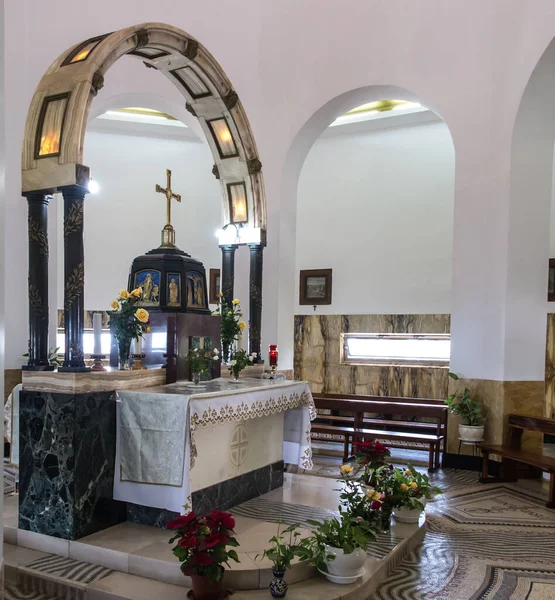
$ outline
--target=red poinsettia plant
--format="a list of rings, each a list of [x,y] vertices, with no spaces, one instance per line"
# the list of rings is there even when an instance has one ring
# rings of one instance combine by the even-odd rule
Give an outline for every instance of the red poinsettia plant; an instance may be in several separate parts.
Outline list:
[[[391,454],[389,448],[376,439],[362,442],[354,441],[353,444],[356,460],[359,467],[357,472],[360,472],[360,480],[367,485],[375,485],[372,475],[374,470],[387,464],[387,460]]]
[[[239,543],[234,536],[235,521],[231,514],[215,510],[205,516],[198,516],[193,512],[180,516],[175,520],[168,523],[168,528],[176,531],[175,535],[171,538],[170,543],[177,542],[172,551],[181,563],[181,571],[188,576],[202,576],[212,583],[220,581],[224,571],[224,564],[229,566],[229,559],[239,563],[237,552],[232,547],[238,547]]]

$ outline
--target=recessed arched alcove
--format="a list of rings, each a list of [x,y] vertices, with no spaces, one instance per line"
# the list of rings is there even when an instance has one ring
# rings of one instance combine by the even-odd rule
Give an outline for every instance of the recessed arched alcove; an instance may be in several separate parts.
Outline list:
[[[427,109],[420,114],[408,115],[398,112],[398,117],[386,119],[399,124],[388,126],[388,130],[415,129],[414,125],[440,128],[442,133],[438,137],[448,157],[437,166],[447,165],[444,188],[447,194],[441,218],[441,227],[429,229],[437,236],[443,236],[445,232],[451,237],[454,205],[454,145],[448,125],[443,121],[437,108],[425,98],[406,89],[395,86],[369,86],[349,91],[334,98],[325,104],[311,116],[299,130],[288,152],[283,181],[284,194],[281,201],[288,207],[281,216],[281,228],[287,227],[299,245],[299,237],[307,233],[306,214],[304,231],[294,232],[299,223],[290,215],[298,215],[300,193],[304,193],[304,198],[320,198],[325,190],[323,181],[330,182],[329,189],[348,194],[354,192],[350,182],[357,174],[351,166],[356,163],[359,169],[364,169],[364,158],[352,155],[349,144],[336,144],[337,160],[333,159],[333,137],[338,140],[346,137],[340,133],[332,137],[331,130],[347,130],[352,126],[330,127],[332,123],[350,111],[358,107],[388,99],[404,101],[421,105]],[[372,268],[365,268],[365,264],[373,267],[385,258],[376,253],[368,253],[373,244],[368,243],[366,249],[361,249],[360,243],[371,242],[372,221],[365,231],[360,231],[366,219],[372,219],[367,206],[358,214],[346,214],[347,207],[350,203],[337,192],[335,202],[322,197],[322,206],[328,219],[328,224],[325,228],[325,236],[329,243],[322,241],[323,247],[338,248],[341,242],[345,248],[352,248],[354,256],[338,268],[336,263],[333,275],[333,289],[336,296],[331,305],[318,307],[316,315],[341,315],[345,309],[340,300],[344,280],[348,277],[367,277]],[[280,254],[288,256],[289,262],[282,272],[283,284],[290,292],[288,296],[290,314],[315,314],[311,306],[298,306],[299,269],[330,268],[330,264],[316,264],[321,259],[314,253],[311,259],[303,264],[298,263],[299,248],[287,255],[282,247]],[[405,300],[412,292],[409,282],[405,282],[399,273],[399,280],[394,286],[398,298],[393,302],[391,297],[380,305],[366,308],[362,300],[350,308],[353,312],[347,314],[416,312],[426,312],[426,303],[430,299],[423,296],[418,306],[411,307]],[[441,250],[444,254],[441,263],[441,302],[436,302],[427,308],[428,313],[449,312],[448,301],[450,294],[451,244],[448,240],[447,245],[442,241]],[[320,144],[324,141],[329,148],[319,156],[329,157],[328,162],[324,163],[319,158],[309,161],[313,169],[318,164],[322,173],[322,188],[304,188],[302,173],[307,165],[307,157],[313,154],[316,143]],[[410,239],[409,222],[402,227],[397,227],[392,215],[380,216],[384,219],[385,234],[389,232],[392,240],[398,235],[403,236],[398,250],[404,249],[405,263],[409,264],[413,256],[405,249],[405,240]],[[321,220],[316,218],[312,226],[324,237]],[[334,164],[349,165],[342,173],[334,172]],[[382,188],[388,184],[382,173],[377,173],[381,180]],[[313,172],[305,177],[306,181],[314,182],[315,178]],[[430,203],[421,203],[422,210],[430,210]],[[416,210],[420,201],[415,198],[411,209]],[[348,231],[349,218],[353,226],[353,236]],[[360,131],[351,131],[352,137],[364,134]],[[376,280],[375,286],[385,285],[384,281]],[[413,230],[412,239],[417,240],[418,232]],[[373,166],[368,164],[365,171],[371,173]],[[338,181],[342,177],[349,178],[342,184]],[[430,168],[426,172],[426,176],[433,175]],[[398,135],[397,146],[403,142]],[[427,163],[434,159],[431,152]],[[397,187],[392,179],[392,187]],[[430,214],[430,222],[435,216]],[[319,246],[314,243],[314,251]],[[382,137],[386,137],[385,128]]]
[[[219,182],[222,196],[222,235],[220,239],[224,257],[221,289],[230,301],[233,296],[233,257],[237,246],[248,244],[257,281],[251,282],[250,350],[260,352],[262,251],[266,241],[266,209],[262,167],[252,132],[241,101],[220,65],[202,44],[178,28],[160,23],[146,23],[88,39],[67,50],[53,62],[41,80],[32,99],[27,118],[22,159],[22,191],[29,201],[30,266],[29,289],[30,311],[30,368],[48,367],[48,296],[46,208],[50,194],[61,191],[66,206],[64,239],[77,232],[72,243],[65,246],[65,269],[66,353],[64,368],[84,367],[81,342],[83,323],[83,245],[82,240],[83,200],[88,190],[90,171],[83,161],[85,130],[95,98],[102,88],[109,69],[121,57],[130,56],[143,63],[145,69],[155,70],[168,78],[185,100],[183,106],[196,121],[194,129],[204,135],[213,156],[213,174]],[[92,111],[93,117],[110,105],[111,99]]]

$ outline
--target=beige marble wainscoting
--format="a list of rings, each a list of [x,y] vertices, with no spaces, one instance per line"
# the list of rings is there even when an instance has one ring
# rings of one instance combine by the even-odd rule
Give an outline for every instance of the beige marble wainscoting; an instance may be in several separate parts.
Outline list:
[[[4,369],[4,404],[12,391],[14,387],[22,382],[22,369]]]
[[[327,392],[369,394],[386,396],[446,398],[448,385],[448,368],[369,366],[371,365],[348,365],[340,364],[341,333],[450,333],[450,316],[445,314],[430,314],[428,315],[299,315],[295,317],[294,379],[308,381],[313,392]]]
[[[547,315],[547,328],[546,351],[545,380],[545,416],[548,418],[553,418],[555,413],[555,314],[551,313]]]
[[[449,394],[467,387],[471,390],[473,397],[481,401],[484,407],[487,419],[485,431],[485,440],[489,443],[500,444],[504,442],[507,431],[507,416],[512,413],[530,416],[543,417],[545,408],[545,383],[541,381],[504,381],[473,379],[461,379],[457,381],[449,380]],[[460,421],[451,415],[448,431],[448,441],[447,448],[449,453],[456,453],[458,449],[458,425]],[[525,432],[523,438],[523,448],[541,452],[543,444],[543,435],[532,432]]]

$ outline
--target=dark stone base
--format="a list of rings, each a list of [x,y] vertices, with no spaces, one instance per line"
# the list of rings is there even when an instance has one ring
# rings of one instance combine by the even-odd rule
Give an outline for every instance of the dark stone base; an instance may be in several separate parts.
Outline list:
[[[57,368],[56,367],[49,365],[23,365],[22,367],[22,371],[53,371]]]
[[[283,460],[264,467],[192,493],[192,498],[193,509],[200,514],[208,513],[213,510],[227,510],[237,505],[264,494],[283,485],[284,465]]]
[[[199,514],[206,514],[214,510],[220,510],[224,511],[279,487],[283,487],[284,469],[283,460],[272,464],[198,491],[192,494],[192,503],[194,511]],[[165,528],[168,522],[176,518],[179,514],[169,511],[127,503],[127,520],[132,522]]]
[[[127,521],[153,526],[164,529],[167,527],[167,523],[179,516],[179,513],[161,509],[129,503],[127,503]]]
[[[450,468],[480,472],[482,469],[482,456],[475,456],[451,453],[445,453],[443,466],[446,468]],[[489,473],[494,476],[498,476],[500,471],[500,463],[489,459],[488,464]]]
[[[76,394],[29,392],[23,391],[20,396],[20,463],[19,528],[64,539],[75,540],[126,520],[125,503],[113,500],[113,491],[116,439],[116,405],[111,392]]]
[[[91,372],[91,368],[83,366],[84,367],[60,367],[58,368],[58,372],[62,372],[85,373]]]

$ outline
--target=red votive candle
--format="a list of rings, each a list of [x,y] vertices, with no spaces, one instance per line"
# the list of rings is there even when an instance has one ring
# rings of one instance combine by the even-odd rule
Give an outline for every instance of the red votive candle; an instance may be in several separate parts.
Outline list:
[[[276,344],[273,344],[269,346],[269,363],[270,367],[277,367],[278,361],[278,348]]]

